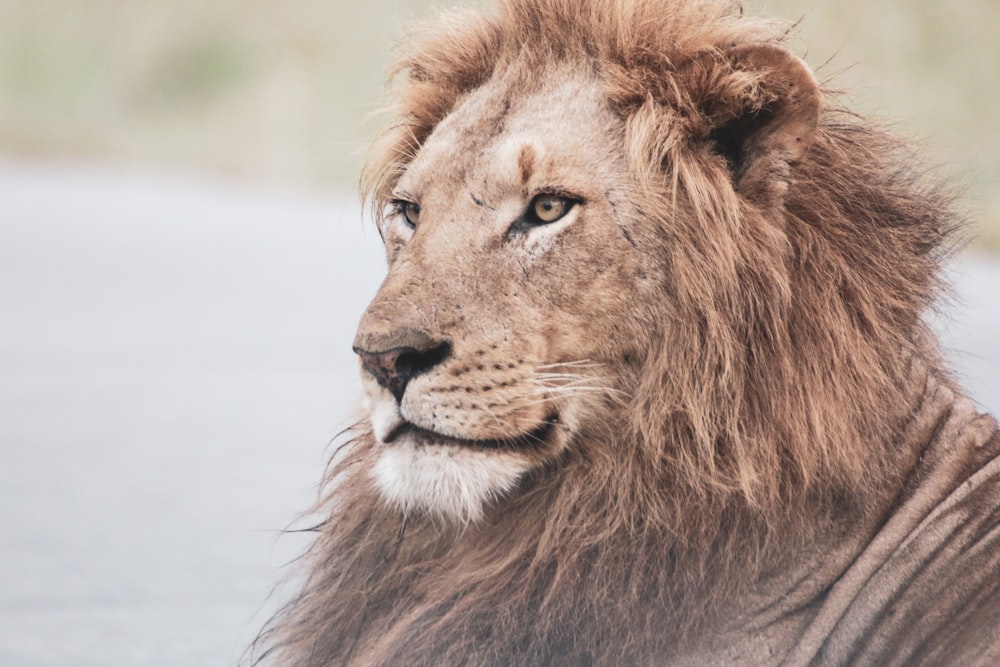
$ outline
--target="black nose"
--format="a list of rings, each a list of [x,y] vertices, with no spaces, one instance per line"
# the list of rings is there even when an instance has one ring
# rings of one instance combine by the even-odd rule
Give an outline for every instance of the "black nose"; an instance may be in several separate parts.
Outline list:
[[[428,341],[419,347],[403,346],[381,351],[367,350],[355,345],[354,350],[360,357],[364,369],[373,376],[377,383],[390,391],[397,402],[401,402],[405,389],[412,378],[431,369],[445,360],[451,354],[451,343]]]

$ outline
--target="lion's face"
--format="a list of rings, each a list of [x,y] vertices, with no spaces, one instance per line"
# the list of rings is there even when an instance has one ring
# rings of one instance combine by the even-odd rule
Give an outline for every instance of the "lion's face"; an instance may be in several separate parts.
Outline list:
[[[633,226],[621,121],[610,111],[597,80],[554,71],[526,90],[526,80],[513,73],[478,88],[436,127],[396,184],[382,228],[389,264],[388,276],[362,319],[354,345],[360,357],[367,407],[379,452],[372,474],[384,498],[398,505],[461,520],[476,520],[487,502],[512,491],[529,470],[555,460],[587,421],[606,419],[608,398],[616,395],[620,371],[642,346],[646,324],[639,306],[662,280],[658,263],[642,256],[643,231]]]

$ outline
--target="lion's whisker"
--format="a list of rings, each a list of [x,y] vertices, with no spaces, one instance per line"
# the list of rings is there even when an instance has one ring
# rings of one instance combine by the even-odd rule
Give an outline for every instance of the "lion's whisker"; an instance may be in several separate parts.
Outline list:
[[[580,379],[591,379],[591,376],[588,376],[576,374],[565,374],[548,373],[544,374],[536,374],[532,377],[543,379],[567,379],[571,380]]]
[[[553,385],[547,385],[541,384],[532,388],[532,393],[549,393],[567,391],[592,391],[614,393],[621,391],[601,385],[577,384]]]
[[[605,364],[589,361],[591,360],[576,360],[578,361],[561,362],[538,365],[536,369],[545,369],[565,367],[582,368],[595,368],[603,366]]]
[[[534,391],[538,392],[551,391],[576,390],[587,390],[604,393],[628,396],[628,393],[614,387],[600,383],[592,384],[594,378],[583,378],[569,382],[552,383],[537,381],[535,383]]]
[[[631,397],[624,392],[601,387],[583,387],[576,388],[549,390],[538,389],[533,393],[536,398],[523,402],[518,402],[518,407],[526,407],[551,404],[567,398],[603,398],[611,400],[620,405],[625,404]]]

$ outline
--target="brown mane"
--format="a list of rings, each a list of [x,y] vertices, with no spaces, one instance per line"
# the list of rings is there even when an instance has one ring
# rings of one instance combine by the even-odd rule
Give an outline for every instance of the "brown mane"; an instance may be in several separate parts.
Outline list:
[[[956,222],[943,191],[925,182],[906,146],[826,100],[817,135],[805,158],[789,173],[772,174],[771,189],[752,203],[735,193],[732,170],[713,157],[733,107],[765,113],[771,101],[763,82],[733,67],[724,54],[742,45],[783,43],[783,27],[743,16],[739,3],[686,0],[502,0],[497,16],[455,11],[415,32],[396,67],[394,122],[374,148],[364,175],[363,188],[377,215],[408,162],[441,120],[468,94],[501,70],[562,62],[598,70],[612,105],[625,121],[627,154],[639,197],[632,214],[658,227],[671,279],[653,310],[655,327],[669,322],[671,334],[621,380],[632,399],[609,408],[605,427],[580,434],[560,465],[532,473],[521,492],[479,525],[452,528],[420,515],[404,516],[380,501],[370,483],[356,472],[375,444],[367,427],[359,426],[331,464],[326,492],[314,510],[324,518],[307,558],[308,576],[299,594],[262,637],[265,658],[283,665],[386,664],[405,664],[527,664],[630,664],[650,655],[668,655],[732,597],[779,562],[781,553],[859,516],[875,517],[893,501],[920,452],[894,436],[920,399],[911,382],[914,365],[938,369],[937,351],[920,318],[941,289],[936,275]],[[674,624],[644,612],[650,606],[664,608]]]

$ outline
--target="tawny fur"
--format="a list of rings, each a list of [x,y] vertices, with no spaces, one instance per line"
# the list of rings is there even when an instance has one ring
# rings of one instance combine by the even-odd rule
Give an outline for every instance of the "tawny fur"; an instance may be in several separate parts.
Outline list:
[[[459,526],[384,503],[363,471],[377,446],[367,425],[358,425],[333,461],[316,513],[324,517],[308,554],[301,590],[263,636],[264,658],[282,665],[590,665],[660,664],[694,641],[736,599],[815,537],[857,523],[876,522],[897,496],[920,453],[913,443],[897,438],[920,397],[910,381],[915,362],[944,377],[921,316],[942,290],[936,275],[957,223],[946,195],[923,178],[906,146],[825,98],[819,126],[805,155],[764,184],[744,185],[716,144],[718,129],[741,117],[767,109],[783,91],[734,64],[729,54],[743,45],[783,45],[783,26],[743,16],[738,3],[690,0],[503,0],[497,16],[455,11],[411,34],[396,68],[394,122],[374,148],[363,181],[377,215],[424,141],[465,97],[501,72],[546,72],[558,65],[596,72],[622,126],[634,200],[625,215],[650,230],[643,251],[666,267],[661,300],[642,304],[649,325],[639,348],[607,373],[619,399],[594,401],[595,414],[560,456],[531,471],[514,494],[486,508],[482,521]]]

